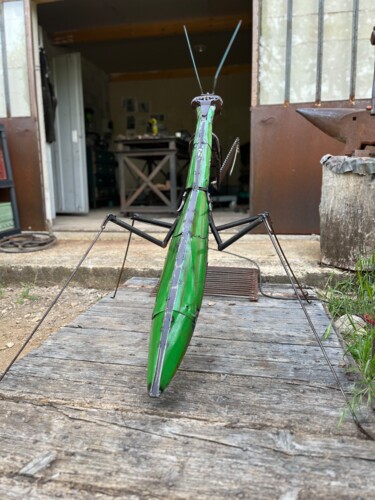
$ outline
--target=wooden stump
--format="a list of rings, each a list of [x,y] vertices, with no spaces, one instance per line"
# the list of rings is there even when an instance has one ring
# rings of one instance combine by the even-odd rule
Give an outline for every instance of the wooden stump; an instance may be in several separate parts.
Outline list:
[[[322,158],[323,168],[323,177],[320,210],[320,223],[321,231],[320,235],[321,263],[328,265],[353,271],[359,257],[370,257],[375,250],[375,159],[365,158],[335,157],[328,156]]]

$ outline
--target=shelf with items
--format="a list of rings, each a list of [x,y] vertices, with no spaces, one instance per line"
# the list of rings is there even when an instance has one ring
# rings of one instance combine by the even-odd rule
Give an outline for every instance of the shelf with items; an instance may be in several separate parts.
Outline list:
[[[96,208],[106,206],[110,207],[119,204],[119,196],[117,187],[116,176],[117,162],[114,154],[111,152],[90,147],[87,148],[87,170],[88,176],[89,198],[90,208]]]
[[[0,124],[0,239],[17,234],[21,232],[17,206],[15,189],[9,155],[7,146],[6,135],[4,126]]]

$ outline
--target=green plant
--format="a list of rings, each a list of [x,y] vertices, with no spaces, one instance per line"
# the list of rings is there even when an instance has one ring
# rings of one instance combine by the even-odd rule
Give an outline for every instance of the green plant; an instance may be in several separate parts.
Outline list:
[[[375,326],[368,324],[362,328],[356,327],[352,315],[375,318],[375,252],[368,258],[362,258],[357,261],[355,272],[339,282],[334,283],[332,278],[327,285],[325,292],[325,299],[333,321],[342,316],[347,316],[352,326],[349,332],[342,333],[347,351],[356,364],[351,369],[360,375],[361,380],[355,384],[351,402],[353,409],[363,403],[370,404],[375,398]],[[332,321],[325,333],[325,337],[329,336],[332,325]]]
[[[370,258],[366,259],[359,259],[357,263],[356,269],[356,273],[358,288],[357,294],[373,309],[374,308],[375,290],[375,252]]]
[[[31,300],[29,301],[37,300],[38,297],[34,295],[31,295],[30,290],[31,290],[31,286],[26,284],[22,284],[23,288],[19,295],[19,296],[16,302],[19,304],[23,304],[25,300]]]

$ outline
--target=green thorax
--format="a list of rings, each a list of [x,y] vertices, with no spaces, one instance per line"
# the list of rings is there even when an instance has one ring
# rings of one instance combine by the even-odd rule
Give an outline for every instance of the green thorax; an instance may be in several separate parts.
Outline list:
[[[197,125],[195,134],[193,151],[186,183],[186,189],[198,188],[207,189],[209,184],[210,176],[211,151],[212,143],[212,124],[216,109],[214,105],[210,105],[209,107],[197,107]]]

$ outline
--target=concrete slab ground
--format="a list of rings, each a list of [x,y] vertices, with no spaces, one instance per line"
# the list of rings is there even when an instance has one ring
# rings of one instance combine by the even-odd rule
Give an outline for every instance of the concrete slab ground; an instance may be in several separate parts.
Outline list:
[[[100,228],[101,224],[108,212],[108,209],[91,210],[87,216],[69,216],[61,215],[56,218],[52,230],[57,239],[56,244],[44,250],[29,253],[15,254],[0,253],[0,282],[3,286],[18,283],[34,283],[40,285],[62,284],[72,272]],[[262,278],[266,281],[283,283],[287,280],[276,253],[267,235],[259,234],[248,234],[223,252],[218,252],[214,237],[210,235],[209,265],[233,267],[252,267],[259,266]],[[129,233],[114,224],[108,224],[107,228],[84,262],[75,279],[75,283],[84,286],[109,289],[114,287],[121,267]],[[320,244],[318,235],[279,235],[279,241],[298,279],[307,286],[323,287],[332,274],[339,276],[343,274],[340,270],[320,266]],[[156,277],[161,274],[167,250],[160,248],[137,236],[133,236],[123,280],[136,276]],[[216,210],[214,214],[215,223],[219,225],[246,217],[246,215],[228,210]],[[136,223],[144,230],[161,239],[167,230],[148,224]],[[239,229],[234,228],[221,233],[224,240]],[[156,216],[159,220],[172,221],[174,217]]]

